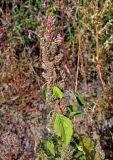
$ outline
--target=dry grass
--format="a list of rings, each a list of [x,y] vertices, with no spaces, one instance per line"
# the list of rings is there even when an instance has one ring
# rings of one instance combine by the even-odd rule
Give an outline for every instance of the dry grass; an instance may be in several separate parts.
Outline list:
[[[95,154],[96,160],[106,159],[113,160],[113,142],[112,138],[113,130],[112,118],[113,114],[113,46],[113,4],[112,0],[83,0],[72,1],[36,0],[22,0],[19,2],[16,0],[1,0],[0,3],[0,81],[0,132],[2,136],[0,136],[0,146],[2,140],[2,145],[6,146],[5,150],[0,147],[0,159],[2,160],[17,159],[26,160],[27,155],[23,152],[19,158],[20,151],[14,147],[18,144],[21,148],[21,138],[19,139],[16,137],[22,134],[20,130],[21,122],[26,130],[25,136],[30,135],[25,140],[26,146],[31,137],[32,141],[31,152],[34,152],[31,159],[35,159],[37,154],[39,159],[54,159],[52,155],[50,155],[45,147],[45,140],[52,137],[57,145],[57,138],[47,130],[47,126],[51,126],[55,111],[56,112],[61,112],[69,118],[68,107],[72,105],[77,105],[77,101],[73,98],[73,94],[78,94],[85,98],[85,104],[84,108],[78,108],[86,115],[81,118],[72,118],[75,129],[75,133],[81,134],[82,133],[92,139],[95,149]],[[52,95],[52,90],[54,86],[59,86],[62,90],[65,96],[63,100],[59,100],[55,101]],[[61,158],[68,160],[74,159],[81,160],[76,158],[77,151],[73,151],[73,147],[70,145],[66,152],[67,152],[67,158],[63,152]],[[10,144],[13,137],[17,143],[13,145],[14,150],[8,150],[8,143],[6,144],[5,140],[8,140]],[[18,133],[14,133],[15,132],[7,129],[8,123],[13,126],[13,124],[17,127]],[[44,86],[46,86],[47,91],[45,100],[42,93]],[[14,122],[16,117],[12,117],[16,112],[17,118],[20,122],[19,126]],[[59,153],[57,151],[55,159],[59,157]],[[22,149],[26,152],[29,152],[29,149]],[[12,132],[15,134],[12,138]],[[33,137],[31,136],[33,132]]]

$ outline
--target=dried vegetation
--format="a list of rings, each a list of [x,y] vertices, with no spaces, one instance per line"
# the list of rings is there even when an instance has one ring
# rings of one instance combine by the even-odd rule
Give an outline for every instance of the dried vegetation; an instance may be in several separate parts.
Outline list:
[[[0,160],[45,160],[47,159],[54,160],[113,160],[113,1],[111,0],[36,0],[6,0],[1,0],[0,3]],[[61,114],[69,118],[73,122],[74,133],[69,146],[63,150],[61,148],[61,143],[59,137],[56,136],[53,130],[53,124],[56,113]],[[53,91],[54,86],[58,86],[63,93],[63,98],[55,98]],[[55,145],[55,154],[52,149],[47,149],[45,144],[47,140],[52,140],[51,146]],[[69,109],[73,106],[77,107],[75,112],[81,116],[73,116]],[[92,140],[93,148],[85,146],[84,139],[89,142],[88,139]]]

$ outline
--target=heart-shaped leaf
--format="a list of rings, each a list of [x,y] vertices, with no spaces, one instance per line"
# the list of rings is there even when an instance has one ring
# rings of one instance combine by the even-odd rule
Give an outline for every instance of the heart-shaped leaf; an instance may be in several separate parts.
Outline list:
[[[55,119],[54,126],[54,130],[56,134],[60,137],[63,142],[63,146],[66,147],[69,145],[71,138],[73,134],[73,125],[70,119],[60,114],[57,114]]]

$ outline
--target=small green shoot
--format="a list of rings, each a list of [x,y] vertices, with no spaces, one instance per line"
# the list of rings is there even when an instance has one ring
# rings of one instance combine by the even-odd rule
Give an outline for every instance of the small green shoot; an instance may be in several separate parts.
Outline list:
[[[76,97],[77,101],[80,106],[84,106],[85,102],[82,96],[78,95],[76,95]]]
[[[63,98],[63,94],[61,90],[59,90],[61,89],[56,86],[54,86],[53,89],[53,95],[58,99],[62,99]]]
[[[52,140],[48,140],[47,143],[47,148],[54,157],[55,155],[54,144]]]

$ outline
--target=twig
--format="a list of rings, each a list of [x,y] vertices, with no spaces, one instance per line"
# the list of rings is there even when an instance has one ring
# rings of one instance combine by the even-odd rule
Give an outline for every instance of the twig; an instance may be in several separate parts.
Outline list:
[[[62,48],[64,55],[64,60],[66,67],[69,72],[68,72],[71,79],[71,85],[74,90],[74,85],[75,87],[73,78],[74,76],[73,77],[74,74],[73,73],[71,64],[69,63],[69,59],[67,51],[65,47],[65,42],[64,37],[65,39],[64,26],[64,5],[63,8],[61,12],[61,29],[62,43]],[[60,4],[59,2],[59,6],[60,8]]]
[[[96,55],[97,65],[97,69],[100,79],[103,89],[105,88],[105,82],[103,80],[101,71],[101,67],[99,59],[99,40],[97,27],[95,27],[96,31],[96,37],[95,35],[96,43]]]
[[[78,53],[77,66],[76,76],[75,87],[75,93],[77,91],[78,79],[79,68],[80,58],[79,59],[81,47],[80,44],[80,35],[78,39],[79,44],[77,45],[79,45],[78,49]]]

